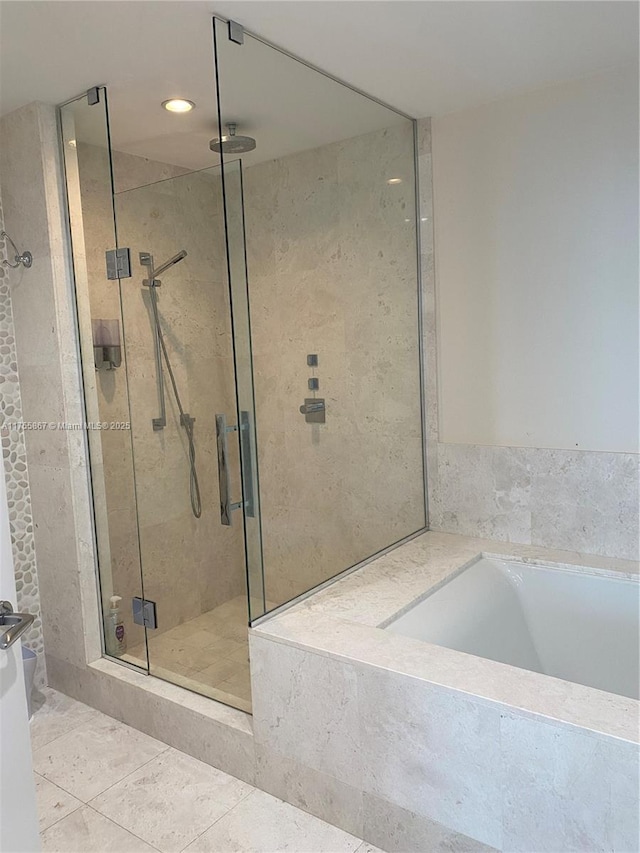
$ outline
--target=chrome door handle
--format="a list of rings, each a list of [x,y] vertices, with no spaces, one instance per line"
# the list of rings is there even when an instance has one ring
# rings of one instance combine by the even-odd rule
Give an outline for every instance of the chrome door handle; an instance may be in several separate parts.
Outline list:
[[[226,526],[232,526],[231,512],[243,506],[242,502],[232,502],[230,496],[230,486],[228,466],[228,451],[227,434],[238,430],[237,426],[227,426],[225,414],[216,414],[216,427],[217,449],[219,482],[221,523]]]
[[[250,413],[247,411],[240,411],[240,434],[239,439],[242,464],[242,479],[243,489],[244,511],[246,517],[255,517],[255,504],[253,474],[253,454],[252,437],[253,433],[251,427]]]
[[[33,623],[35,619],[34,615],[23,613],[14,613],[12,604],[4,600],[0,602],[0,649],[7,649],[15,643]]]

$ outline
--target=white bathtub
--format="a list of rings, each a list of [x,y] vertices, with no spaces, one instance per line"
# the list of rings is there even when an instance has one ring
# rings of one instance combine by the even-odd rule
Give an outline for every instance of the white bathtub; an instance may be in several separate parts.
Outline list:
[[[470,654],[636,699],[640,693],[640,661],[639,642],[640,584],[633,580],[621,579],[578,568],[574,570],[482,557],[461,571],[386,626],[388,631]]]

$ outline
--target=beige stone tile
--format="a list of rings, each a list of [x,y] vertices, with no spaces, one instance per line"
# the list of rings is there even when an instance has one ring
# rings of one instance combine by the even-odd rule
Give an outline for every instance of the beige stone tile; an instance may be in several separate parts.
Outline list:
[[[377,840],[379,847],[365,843],[359,853],[375,853],[381,847],[385,850],[406,853],[480,853],[497,853],[495,849],[445,827],[425,817],[416,814],[372,795],[364,794],[364,835]]]
[[[502,796],[500,766],[500,710],[471,701],[453,692],[446,692],[427,683],[381,669],[369,668],[360,670],[358,680],[358,699],[360,710],[360,734],[362,741],[363,791],[498,849],[502,847]]]
[[[84,804],[51,782],[35,773],[37,805],[39,820],[40,833]]]
[[[59,737],[88,722],[105,717],[100,712],[51,688],[46,687],[41,691],[45,696],[45,704],[35,712],[30,724],[30,731],[32,748],[34,752]]]
[[[197,670],[193,675],[194,680],[199,681],[215,686],[225,681],[233,676],[240,664],[227,659],[221,658],[214,663],[201,670]]]
[[[248,634],[248,622],[246,616],[244,619],[229,617],[221,619],[214,615],[206,614],[209,616],[208,623],[209,627],[205,629],[215,635],[216,639],[214,643],[219,639],[234,640],[237,644],[246,641]],[[210,613],[215,613],[215,610]]]
[[[199,761],[173,749],[169,749],[92,801],[91,806],[149,843],[164,853],[178,853],[253,790],[251,786]]]
[[[251,691],[251,686],[250,675],[248,671],[235,672],[235,673],[227,679],[217,684],[218,689],[245,700],[250,703],[252,698]]]
[[[96,721],[86,723],[35,751],[33,757],[34,771],[39,774],[85,802],[86,802],[168,748],[165,744],[108,717],[101,715]]]
[[[183,678],[190,678],[196,674],[197,670],[191,667],[185,666],[172,660],[164,660],[161,655],[156,655],[151,657],[149,668],[150,674],[162,678],[172,678],[172,676],[179,676]]]
[[[256,790],[229,812],[187,848],[188,853],[211,853],[216,850],[228,853],[279,853],[284,850],[293,853],[354,853],[361,844],[361,840],[261,791]]]
[[[182,640],[175,637],[166,637],[162,636],[156,641],[151,641],[149,648],[149,658],[151,667],[156,666],[161,666],[167,669],[174,667],[180,667],[192,670],[201,670],[216,663],[220,656],[216,648],[199,647],[190,645],[188,640]]]
[[[358,720],[356,668],[352,665],[289,646],[269,642],[253,635],[251,644],[255,740],[286,757],[317,771],[328,773],[357,789],[362,787],[362,753]]]
[[[97,812],[87,806],[83,806],[42,833],[41,839],[43,853],[106,853],[111,850],[115,853],[154,853],[154,848]]]
[[[217,701],[238,709],[248,714],[252,714],[252,706],[250,694],[249,698],[245,698],[247,692],[237,688],[235,684],[229,684],[226,682],[222,682],[215,686],[208,685],[201,682],[199,683],[194,681],[191,689],[193,689]]]
[[[526,853],[532,849],[541,851],[636,850],[640,834],[640,817],[638,807],[640,800],[640,752],[637,745],[612,738],[604,740],[593,737],[583,731],[563,729],[514,714],[503,714],[501,722],[502,761],[504,769],[504,849]]]
[[[260,789],[289,803],[358,837],[363,837],[363,824],[362,791],[345,784],[331,776],[311,769],[293,760],[286,758],[258,744],[256,751],[257,765],[256,780]]]
[[[249,663],[249,646],[248,641],[240,644],[240,646],[234,651],[225,655],[229,659],[238,662]]]

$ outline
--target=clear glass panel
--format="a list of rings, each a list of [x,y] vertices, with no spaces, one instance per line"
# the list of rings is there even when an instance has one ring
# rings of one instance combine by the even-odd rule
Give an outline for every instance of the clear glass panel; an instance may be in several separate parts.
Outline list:
[[[244,218],[260,494],[266,608],[283,603],[424,527],[425,520],[413,122],[245,33],[243,44],[230,40],[226,22],[215,20],[220,121],[229,151],[222,145],[225,180],[234,161],[242,160],[242,207]]]
[[[229,427],[235,425],[236,397],[220,171],[218,167],[192,172],[176,167],[172,177],[119,192],[119,175],[126,175],[130,187],[138,158],[113,150],[116,184],[115,207],[119,245],[131,249],[133,277],[122,285],[124,339],[126,343],[139,534],[146,599],[155,601],[158,627],[148,632],[149,672],[225,702],[250,710],[247,628],[248,617],[243,532],[240,515],[228,526],[221,524],[216,425],[216,415],[225,414]],[[238,430],[224,435],[227,443],[226,465],[230,497],[240,500],[241,488]],[[164,163],[161,174],[172,173],[169,164]],[[149,160],[143,166],[149,175]]]
[[[137,524],[131,423],[126,357],[122,328],[121,291],[129,282],[107,279],[105,253],[116,248],[106,92],[101,88],[99,102],[89,105],[86,95],[60,108],[63,153],[66,175],[86,413],[88,427],[107,426],[87,429],[89,445],[100,584],[104,620],[106,653],[142,667],[147,667],[145,628],[133,623],[131,602],[134,597],[143,597],[143,592]],[[117,617],[111,606],[112,595],[121,597]],[[124,630],[124,637],[115,628],[118,622]]]
[[[239,438],[241,454],[243,513],[250,620],[264,614],[266,608],[262,554],[262,544],[258,463],[256,450],[255,405],[250,321],[248,295],[242,177],[242,159],[225,161],[223,168],[225,195],[226,232],[235,366],[236,370],[237,422],[240,426]]]
[[[248,35],[241,46],[229,40],[226,23],[214,22],[219,108],[214,106],[209,81],[200,82],[198,115],[178,119],[159,109],[160,98],[144,100],[146,136],[132,134],[126,98],[114,107],[116,129],[109,139],[105,91],[93,107],[83,98],[61,109],[88,420],[115,428],[89,431],[102,595],[107,629],[112,623],[108,600],[122,595],[116,621],[123,623],[128,649],[116,648],[107,630],[107,651],[181,685],[250,710],[247,622],[422,528],[425,522],[420,379],[413,122]],[[110,281],[105,273],[105,252],[116,247],[130,250],[131,276]],[[133,598],[154,602],[157,627],[135,625],[130,614]],[[222,157],[208,142],[227,135]]]
[[[102,91],[100,103],[89,107],[86,97],[61,108],[63,135],[88,420],[124,426],[89,432],[100,576],[105,615],[107,653],[144,667],[151,673],[239,708],[250,710],[247,628],[249,618],[242,511],[235,512],[232,525],[222,525],[216,415],[226,416],[226,470],[230,503],[241,503],[240,439],[250,432],[235,430],[237,414],[253,425],[253,406],[236,396],[229,285],[219,157],[207,148],[210,167],[194,171],[183,165],[170,145],[163,161],[119,149],[126,144],[126,127],[121,124],[113,147],[107,131],[106,93]],[[132,276],[109,281],[106,274],[105,251],[117,248],[129,250]],[[110,645],[110,597],[121,595],[118,619],[124,622],[127,650]],[[156,627],[144,627],[132,621],[133,598],[154,602]],[[162,151],[162,139],[152,140],[156,150]],[[252,521],[257,524],[257,501],[252,510]]]

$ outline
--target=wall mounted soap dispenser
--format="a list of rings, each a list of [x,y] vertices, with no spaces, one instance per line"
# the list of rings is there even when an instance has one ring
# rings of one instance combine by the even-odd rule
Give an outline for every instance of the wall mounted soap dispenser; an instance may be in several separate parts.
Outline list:
[[[97,370],[104,369],[111,370],[121,365],[122,361],[119,321],[118,319],[92,319],[92,330],[95,366]]]

